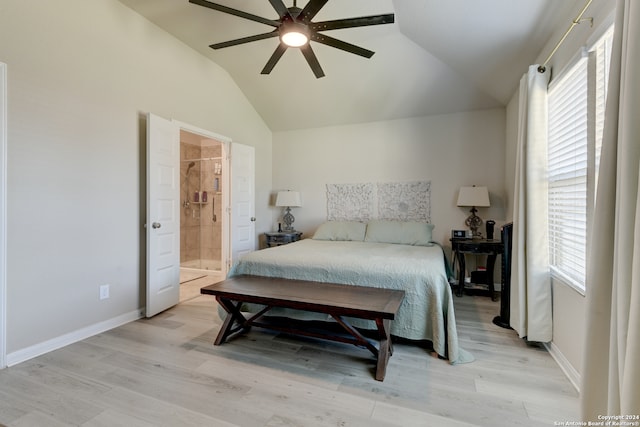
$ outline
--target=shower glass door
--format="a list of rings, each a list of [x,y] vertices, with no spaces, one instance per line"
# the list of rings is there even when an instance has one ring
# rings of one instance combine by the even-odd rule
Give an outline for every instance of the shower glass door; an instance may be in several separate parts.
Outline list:
[[[222,144],[213,140],[205,139],[198,145],[181,142],[181,205],[181,268],[214,271],[221,271],[222,249],[222,192]]]

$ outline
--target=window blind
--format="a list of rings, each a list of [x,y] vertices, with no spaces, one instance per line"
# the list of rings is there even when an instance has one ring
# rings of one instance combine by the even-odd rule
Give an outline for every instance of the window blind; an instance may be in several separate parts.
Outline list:
[[[584,57],[554,85],[549,92],[549,117],[548,130],[549,134],[548,161],[549,242],[551,270],[579,287],[584,289],[586,252],[588,147],[587,141],[588,123],[587,107],[588,85],[588,61]]]

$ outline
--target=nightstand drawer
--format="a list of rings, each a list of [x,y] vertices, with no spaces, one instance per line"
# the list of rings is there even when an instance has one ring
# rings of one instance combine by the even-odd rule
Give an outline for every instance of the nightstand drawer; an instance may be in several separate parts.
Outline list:
[[[500,253],[502,251],[501,242],[499,241],[490,241],[484,240],[476,242],[470,241],[455,241],[452,239],[454,251],[465,253],[484,254]]]
[[[293,236],[274,236],[270,238],[270,243],[288,243],[293,241]]]
[[[278,246],[290,243],[297,241],[301,239],[302,233],[295,231],[293,232],[266,232],[265,235],[266,239],[266,243],[268,247]]]
[[[486,247],[481,246],[483,245],[465,244],[460,244],[458,247],[458,251],[461,252],[475,253],[478,254],[482,253],[486,251]]]

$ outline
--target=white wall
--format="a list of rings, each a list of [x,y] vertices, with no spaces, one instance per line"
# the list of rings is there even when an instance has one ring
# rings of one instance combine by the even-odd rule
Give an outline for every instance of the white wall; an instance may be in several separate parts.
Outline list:
[[[144,269],[145,163],[145,113],[151,112],[221,134],[256,148],[256,165],[258,233],[271,227],[271,212],[266,205],[271,187],[271,132],[229,76],[222,69],[115,0],[64,0],[37,2],[2,0],[0,7],[0,61],[8,63],[8,188],[7,353],[15,353],[136,312],[144,303]],[[111,284],[111,299],[98,300],[98,285]]]
[[[302,191],[303,206],[292,211],[296,218],[295,227],[309,237],[326,218],[326,183],[394,182],[431,180],[432,200],[432,221],[435,225],[434,239],[448,245],[451,228],[464,228],[464,220],[469,214],[468,209],[455,207],[459,188],[464,185],[487,185],[490,191],[491,208],[481,208],[478,214],[484,219],[504,220],[504,165],[505,113],[503,108],[480,111],[379,122],[274,133],[273,146],[273,190],[289,189]],[[279,208],[272,208],[274,212],[274,230],[281,215]]]
[[[553,294],[553,340],[551,344],[552,351],[576,386],[581,376],[584,339],[587,332],[584,327],[585,311],[585,297],[572,288],[555,280],[552,284]],[[558,76],[576,55],[581,47],[592,43],[604,27],[610,23],[616,0],[594,0],[584,15],[583,18],[594,17],[593,27],[586,21],[575,27],[548,64],[552,76]],[[508,218],[513,218],[512,205],[513,201],[514,163],[515,165],[518,112],[518,95],[516,91],[507,108],[507,131],[505,169],[507,180],[510,184],[507,188],[509,204]],[[575,6],[570,15],[566,17],[566,25],[558,29],[538,56],[532,63],[542,63],[584,6],[585,1],[575,1]]]

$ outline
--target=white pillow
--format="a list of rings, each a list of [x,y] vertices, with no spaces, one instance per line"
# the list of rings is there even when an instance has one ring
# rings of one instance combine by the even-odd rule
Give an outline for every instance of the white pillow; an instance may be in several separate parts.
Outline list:
[[[312,238],[316,240],[348,241],[363,241],[365,236],[366,224],[360,222],[350,221],[328,221],[321,225],[316,231]]]
[[[400,244],[426,246],[431,246],[433,224],[417,222],[387,221],[382,220],[375,220],[367,223],[366,233],[364,241],[369,242],[389,243]]]

